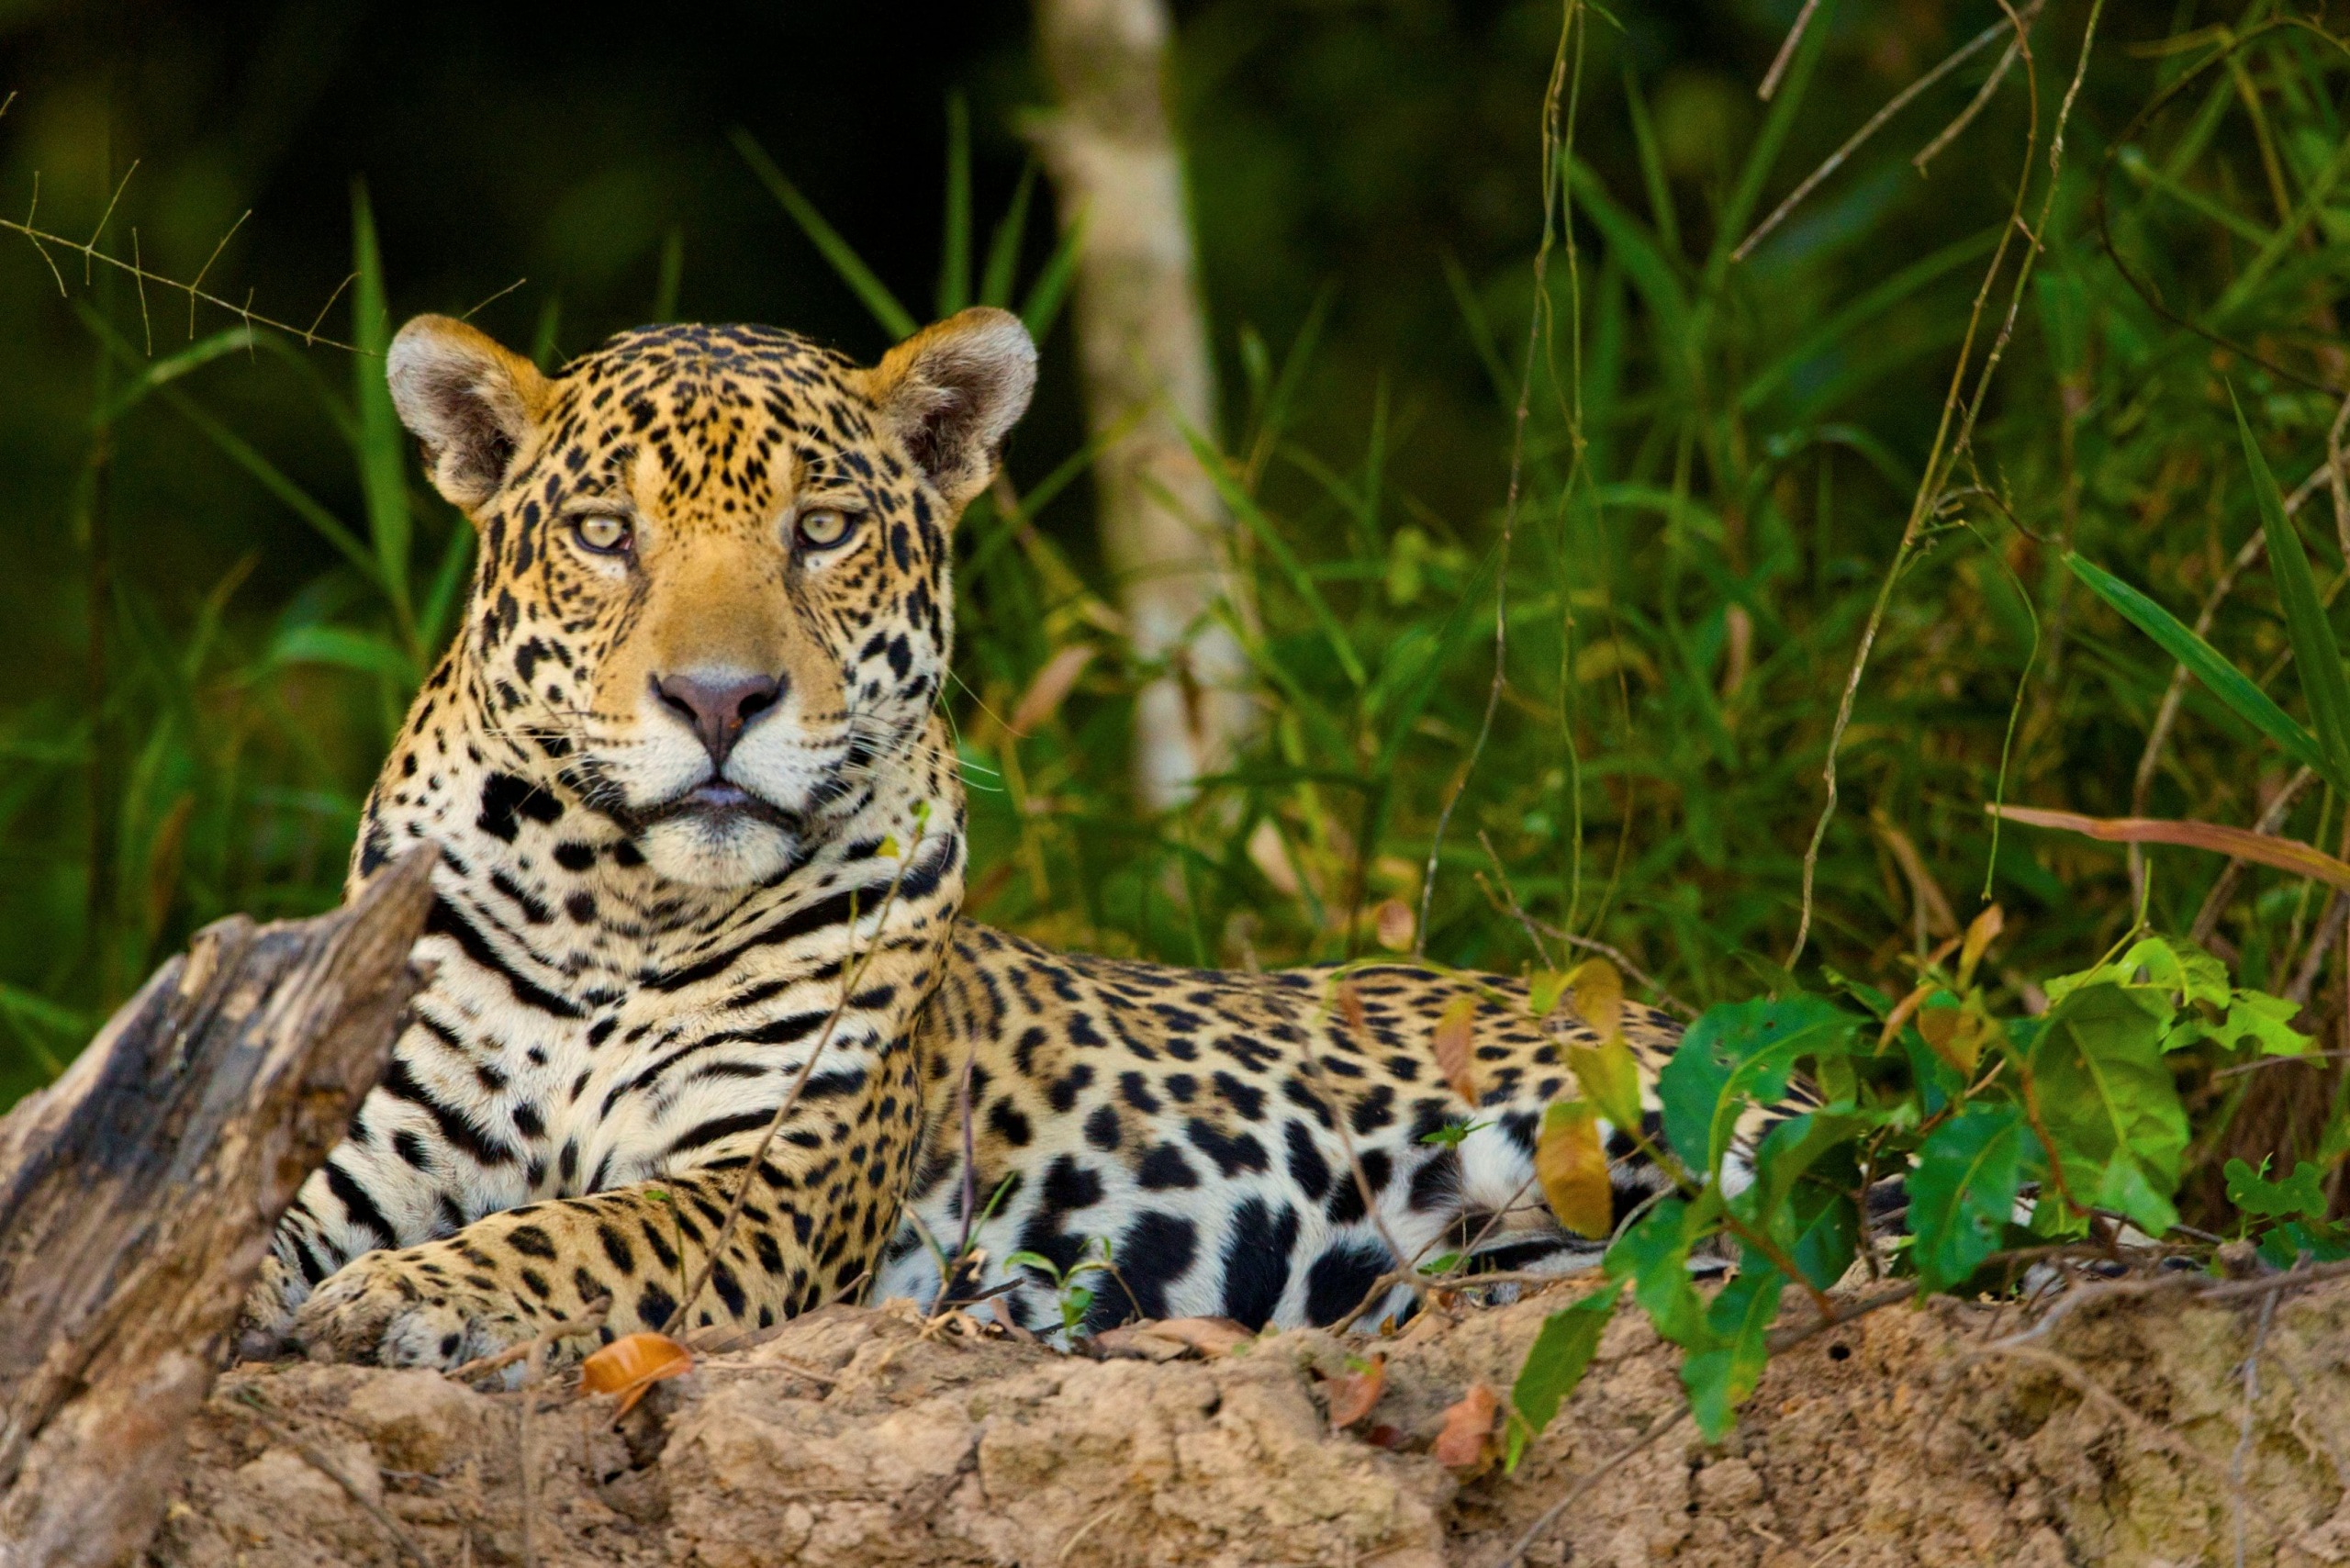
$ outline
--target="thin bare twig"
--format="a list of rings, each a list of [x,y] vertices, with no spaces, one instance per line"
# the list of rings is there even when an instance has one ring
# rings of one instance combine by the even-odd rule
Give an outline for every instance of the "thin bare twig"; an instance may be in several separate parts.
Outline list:
[[[1731,252],[1731,263],[1741,262],[1825,181],[1833,175],[1856,151],[1910,103],[2001,36],[2014,34],[2009,22],[2002,21],[1990,25],[1889,100],[1796,187]],[[2045,0],[2036,0],[2025,9],[2021,21],[2026,28],[2035,19]],[[2007,68],[2004,62],[1992,79],[1995,84]]]
[[[374,1500],[331,1459],[274,1417],[256,1393],[246,1388],[232,1401],[236,1407],[314,1469],[336,1484],[379,1527],[393,1544],[397,1554],[414,1568],[433,1568],[433,1564],[404,1526]]]
[[[1767,102],[1774,97],[1818,7],[1819,0],[1806,0],[1757,90],[1759,99]]]
[[[1818,858],[1839,801],[1838,756],[1852,720],[1862,678],[1897,586],[1946,476],[1968,449],[1975,422],[2012,330],[2053,208],[2065,144],[2065,133],[2085,79],[2105,0],[2092,0],[2075,71],[2056,118],[2049,147],[2049,174],[2036,223],[2027,228],[2022,219],[2031,168],[2038,149],[2039,92],[2022,17],[2010,10],[2009,19],[2022,43],[2027,84],[2031,89],[2033,130],[2008,221],[1975,298],[1942,410],[1905,528],[1874,600],[1843,687],[1823,761],[1824,801],[1804,857],[1798,930],[1785,964],[1791,969],[1806,947],[1812,924]],[[2020,230],[2025,242],[2007,315],[1976,377],[1975,396],[1962,418],[1959,405],[1981,319],[2011,244]]]
[[[603,1327],[612,1304],[609,1294],[589,1305],[579,1316],[554,1323],[529,1340],[519,1342],[498,1351],[461,1364],[445,1374],[451,1378],[462,1381],[501,1371],[564,1339],[595,1332]]]
[[[874,957],[882,949],[888,921],[907,872],[921,850],[926,825],[918,825],[912,843],[906,846],[877,913],[874,937],[843,980],[839,998],[742,1170],[725,1216],[705,1250],[699,1268],[661,1330],[670,1334],[679,1327],[705,1289],[740,1219],[752,1182],[762,1169],[778,1134],[808,1084],[815,1066],[833,1038]]]
[[[1685,1406],[1653,1424],[1644,1435],[1577,1480],[1560,1499],[1543,1512],[1493,1564],[1491,1568],[1514,1568],[1570,1507],[1583,1499],[1597,1483],[1651,1447],[1685,1420],[1690,1413]]]
[[[2246,1554],[2244,1471],[2254,1437],[2255,1407],[2259,1394],[2258,1362],[2269,1331],[2277,1297],[2274,1293],[2264,1297],[2254,1340],[2244,1363],[2244,1396],[2239,1441],[2231,1459],[2230,1478],[2236,1568],[2244,1568]]]
[[[1514,415],[1511,457],[1496,561],[1493,674],[1479,729],[1468,756],[1455,776],[1435,823],[1424,873],[1412,952],[1416,958],[1424,953],[1443,841],[1452,817],[1490,738],[1506,681],[1507,622],[1507,576],[1522,493],[1526,439],[1537,361],[1548,316],[1547,272],[1551,251],[1564,231],[1559,218],[1560,193],[1566,184],[1564,152],[1570,150],[1575,100],[1569,99],[1564,128],[1561,120],[1561,99],[1568,81],[1569,47],[1581,17],[1581,0],[1568,0],[1545,95],[1540,145],[1543,173],[1542,231],[1533,265],[1533,297],[1519,393]],[[1579,96],[1581,48],[1575,50],[1574,91]],[[1572,246],[1572,233],[1563,234],[1567,245]]]

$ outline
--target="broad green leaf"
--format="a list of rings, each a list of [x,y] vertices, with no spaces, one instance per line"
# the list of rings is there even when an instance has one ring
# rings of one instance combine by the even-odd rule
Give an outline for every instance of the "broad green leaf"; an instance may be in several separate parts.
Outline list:
[[[1857,1255],[1859,1218],[1856,1204],[1846,1193],[1818,1184],[1807,1183],[1796,1186],[1786,1212],[1792,1217],[1792,1238],[1785,1242],[1785,1249],[1807,1282],[1823,1291],[1833,1287],[1850,1270]]]
[[[1786,1217],[1784,1211],[1805,1176],[1824,1158],[1849,1149],[1861,1133],[1882,1124],[1883,1116],[1875,1111],[1852,1112],[1822,1110],[1789,1118],[1772,1127],[1759,1144],[1754,1159],[1755,1180],[1730,1203],[1735,1212],[1751,1223],[1770,1227]],[[1848,1159],[1840,1174],[1858,1177]]]
[[[2337,790],[2350,789],[2350,683],[2300,537],[2284,510],[2281,494],[2231,387],[2230,394],[2266,540],[2271,577],[2277,585],[2300,679],[2327,767],[2319,769]]]
[[[1512,1406],[1522,1422],[1512,1422],[1506,1467],[1514,1470],[1527,1442],[1542,1432],[1585,1374],[1623,1290],[1620,1281],[1588,1295],[1546,1318],[1512,1388]]]
[[[2223,1007],[2230,1002],[2230,986],[2226,968],[2221,960],[2187,939],[2148,936],[2132,945],[2119,961],[2126,980],[2143,968],[2146,973],[2146,984],[2179,992],[2183,1004],[2206,1002]]]
[[[1929,1290],[1946,1290],[1966,1280],[1998,1246],[2025,1175],[2028,1131],[2020,1107],[2009,1103],[1978,1103],[1966,1106],[1926,1138],[1907,1184],[1909,1202],[1908,1229],[1914,1239],[1913,1255],[1922,1286]]]
[[[2268,1218],[2288,1217],[2323,1219],[2329,1204],[2321,1185],[2322,1170],[2309,1160],[2298,1162],[2291,1176],[2276,1181],[2266,1179],[2266,1159],[2258,1171],[2242,1159],[2231,1159],[2223,1167],[2228,1200],[2247,1215]]]
[[[2034,1103],[2074,1203],[2113,1209],[2158,1238],[2177,1223],[2172,1202],[2189,1136],[2187,1119],[2158,1044],[2172,1023],[2172,1011],[2158,992],[2101,981],[2076,991],[2053,1006],[2029,1054]]]
[[[1704,1333],[1705,1311],[1689,1278],[1688,1262],[1695,1234],[1692,1206],[1677,1197],[1664,1197],[1620,1235],[1606,1254],[1605,1268],[1611,1279],[1632,1280],[1635,1296],[1662,1337],[1685,1346],[1698,1341]]]
[[[1786,1278],[1777,1268],[1749,1251],[1736,1278],[1717,1295],[1706,1314],[1709,1345],[1685,1353],[1681,1373],[1699,1430],[1710,1441],[1719,1441],[1733,1425],[1736,1407],[1753,1393],[1767,1360],[1767,1334],[1775,1317]]]
[[[1668,1145],[1692,1169],[1716,1173],[1734,1137],[1739,1118],[1750,1103],[1772,1103],[1785,1095],[1796,1060],[1804,1055],[1832,1053],[1845,1048],[1860,1020],[1821,998],[1806,993],[1711,1007],[1692,1025],[1656,1082]]]
[[[2232,1049],[2250,1039],[2265,1055],[2299,1056],[2307,1051],[2312,1038],[2291,1028],[2290,1022],[2301,1009],[2288,999],[2254,991],[2236,991],[2221,1023],[2210,1027],[2212,1035],[2222,1046]]]
[[[2350,1226],[2293,1220],[2276,1226],[2263,1238],[2258,1249],[2261,1259],[2274,1269],[2284,1270],[2295,1267],[2306,1254],[2312,1262],[2333,1262],[2350,1259]]]
[[[2234,712],[2299,762],[2315,768],[2339,789],[2350,786],[2350,778],[2335,776],[2331,760],[2315,735],[2290,717],[2247,676],[2185,623],[2140,591],[2077,554],[2068,553],[2065,561],[2074,575],[2121,616],[2150,637]]]

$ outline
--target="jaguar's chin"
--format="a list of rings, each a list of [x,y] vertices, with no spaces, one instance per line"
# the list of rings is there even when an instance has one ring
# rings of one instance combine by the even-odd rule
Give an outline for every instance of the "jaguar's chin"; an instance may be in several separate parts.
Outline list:
[[[688,885],[713,889],[748,888],[768,883],[789,873],[804,857],[805,834],[785,815],[729,784],[700,786],[639,829],[637,845],[649,865],[664,878]]]

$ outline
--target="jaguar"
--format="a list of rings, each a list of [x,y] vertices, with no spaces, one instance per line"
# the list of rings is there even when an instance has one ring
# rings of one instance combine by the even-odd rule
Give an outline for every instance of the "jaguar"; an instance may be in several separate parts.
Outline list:
[[[960,918],[967,868],[963,785],[940,702],[952,653],[954,528],[991,478],[1035,382],[1036,351],[1016,317],[976,308],[917,332],[867,368],[791,332],[753,326],[658,326],[622,333],[552,375],[457,319],[420,316],[397,332],[386,363],[391,395],[436,487],[476,529],[478,564],[463,626],[423,685],[364,809],[348,879],[354,891],[403,852],[429,846],[434,897],[415,956],[427,973],[378,1085],[281,1222],[247,1309],[247,1349],[445,1368],[553,1333],[571,1354],[632,1330],[748,1334],[828,1301],[902,1297],[1058,1333],[1056,1274],[1099,1267],[1081,1330],[1141,1317],[1222,1315],[1248,1326],[1376,1322],[1409,1311],[1411,1269],[1447,1248],[1558,1272],[1594,1262],[1601,1246],[1564,1230],[1543,1201],[1532,1167],[1543,1106],[1572,1090],[1564,1049],[1596,1038],[1570,1007],[1536,1016],[1522,981],[1399,962],[1267,973],[1207,971],[1057,952]],[[1661,1183],[1627,1129],[1606,1129],[1619,1215]],[[1651,1077],[1677,1036],[1666,1014],[1629,1005],[1623,1030]],[[1474,1042],[1464,1061],[1438,1062],[1445,1020]]]

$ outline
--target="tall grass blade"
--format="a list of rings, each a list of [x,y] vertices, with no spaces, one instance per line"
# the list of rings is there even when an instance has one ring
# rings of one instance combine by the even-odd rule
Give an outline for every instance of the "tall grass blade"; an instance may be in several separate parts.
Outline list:
[[[2271,575],[2277,585],[2301,685],[2326,764],[2318,770],[2340,790],[2350,778],[2350,683],[2301,540],[2284,510],[2281,494],[2231,386],[2230,395],[2266,537]]]
[[[1030,289],[1018,312],[1031,337],[1041,344],[1049,334],[1059,315],[1073,277],[1077,255],[1086,232],[1086,215],[1080,212],[1066,228],[1054,251]]]
[[[736,128],[730,137],[739,154],[885,331],[899,339],[911,336],[921,325],[907,309],[788,177],[745,129]]]
[[[2075,577],[2123,618],[2149,636],[2234,712],[2298,761],[2315,769],[2338,789],[2350,788],[2350,779],[2336,778],[2317,737],[2289,716],[2247,676],[2190,628],[2146,595],[2083,557],[2068,552],[2065,562]]]
[[[1028,216],[1039,169],[1032,160],[1024,169],[1007,209],[993,232],[979,286],[978,303],[1009,308],[1020,250],[1026,232]]]
[[[936,300],[938,316],[943,319],[959,311],[971,302],[972,207],[969,118],[966,99],[959,91],[949,95],[947,105],[948,144],[944,226]]]
[[[415,655],[416,630],[409,583],[412,524],[407,484],[408,448],[385,374],[391,331],[387,297],[377,234],[364,182],[354,182],[352,196],[353,267],[357,274],[352,300],[353,339],[359,352],[352,356],[353,398],[358,421],[360,479],[368,528],[378,564],[380,580],[398,627]]]

